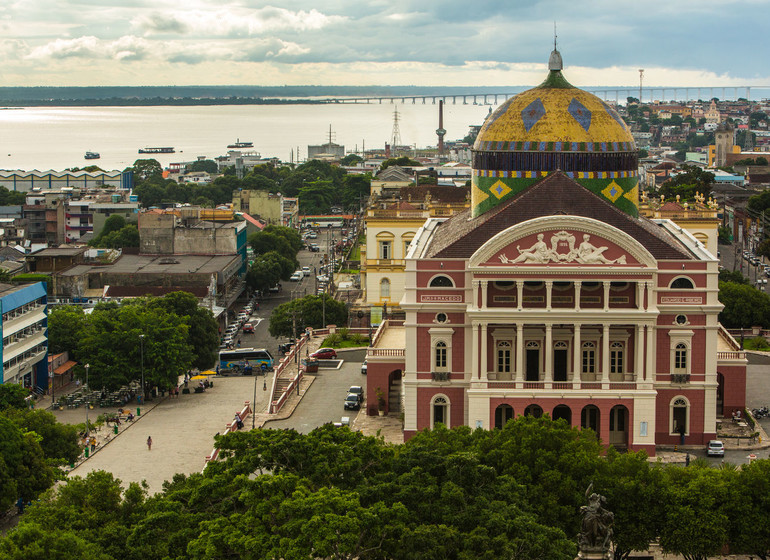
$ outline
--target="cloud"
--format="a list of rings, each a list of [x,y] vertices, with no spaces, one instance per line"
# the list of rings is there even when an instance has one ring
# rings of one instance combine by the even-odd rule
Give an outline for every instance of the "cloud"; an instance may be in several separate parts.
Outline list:
[[[255,10],[224,8],[215,10],[155,11],[135,17],[131,22],[135,29],[148,36],[168,34],[193,35],[201,37],[225,37],[252,36],[268,33],[274,34],[284,31],[302,32],[321,29],[328,26],[345,22],[348,17],[340,16],[328,16],[315,9],[295,11],[273,7],[267,7]]]
[[[154,45],[142,38],[131,36],[122,37],[114,41],[105,41],[93,36],[84,36],[72,39],[57,39],[44,45],[32,49],[26,57],[32,60],[60,59],[73,58],[104,59],[112,59],[122,61],[135,61],[144,59],[154,50]]]

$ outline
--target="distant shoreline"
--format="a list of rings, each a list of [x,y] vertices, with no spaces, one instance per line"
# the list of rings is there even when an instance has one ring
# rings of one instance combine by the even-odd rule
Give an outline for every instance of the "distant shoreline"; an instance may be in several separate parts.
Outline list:
[[[327,104],[334,103],[327,100],[305,99],[263,99],[259,98],[253,99],[247,98],[227,99],[122,99],[75,99],[9,100],[0,99],[0,110],[12,110],[30,107],[89,107],[93,106],[104,107],[162,106],[210,106],[233,105],[280,105],[309,104]]]

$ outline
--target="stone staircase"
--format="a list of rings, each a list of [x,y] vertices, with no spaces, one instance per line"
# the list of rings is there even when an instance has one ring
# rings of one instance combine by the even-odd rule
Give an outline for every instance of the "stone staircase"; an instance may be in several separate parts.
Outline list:
[[[396,413],[400,413],[402,409],[401,401],[402,393],[401,389],[402,387],[401,382],[401,378],[399,377],[392,382],[389,389],[388,399],[389,407],[389,414]]]

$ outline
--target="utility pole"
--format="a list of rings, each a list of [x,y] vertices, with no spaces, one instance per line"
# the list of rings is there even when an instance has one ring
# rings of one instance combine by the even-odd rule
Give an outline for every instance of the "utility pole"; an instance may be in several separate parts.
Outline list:
[[[89,407],[89,403],[87,399],[85,403],[86,413],[86,436],[90,435],[89,434],[89,419],[88,415]],[[85,385],[85,389],[88,390],[89,374],[90,364],[85,364],[86,380]]]
[[[644,69],[639,68],[639,76],[640,74],[639,81],[639,103],[641,106],[642,102],[642,91],[643,77]]]

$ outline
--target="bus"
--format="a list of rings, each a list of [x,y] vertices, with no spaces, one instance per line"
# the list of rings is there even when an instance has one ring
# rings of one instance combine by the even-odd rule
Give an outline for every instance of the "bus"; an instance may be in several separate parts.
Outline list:
[[[265,369],[272,370],[274,363],[273,358],[269,351],[263,348],[259,349],[251,348],[240,348],[231,350],[222,350],[219,354],[219,367],[220,371],[233,371],[237,372],[250,373],[254,370],[260,371],[264,363]]]

